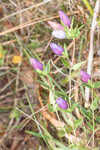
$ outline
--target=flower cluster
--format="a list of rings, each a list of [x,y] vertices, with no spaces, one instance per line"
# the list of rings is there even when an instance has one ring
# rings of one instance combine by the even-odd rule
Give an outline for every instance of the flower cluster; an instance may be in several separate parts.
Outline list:
[[[61,56],[64,51],[64,49],[60,46],[55,43],[51,42],[50,45],[51,48],[53,52],[57,55]]]
[[[64,30],[64,27],[68,27],[66,28],[70,29],[71,23],[71,22],[68,17],[63,11],[59,11],[59,16],[61,20],[61,21],[64,26],[63,26],[60,24],[56,22],[48,21],[49,25],[53,28],[52,36],[57,38],[60,39],[64,39],[66,38],[66,34]],[[64,50],[61,46],[56,44],[57,43],[51,42],[50,45],[51,50],[57,55],[59,56],[63,56],[62,55],[64,51]],[[38,61],[38,60],[34,58],[30,58],[30,62],[34,69],[34,70],[38,70],[43,71],[43,64]],[[66,100],[65,100],[60,97],[56,100],[56,102],[59,107],[60,108],[66,110],[68,108],[68,104]],[[82,82],[88,83],[89,82],[87,81],[91,79],[90,75],[82,70],[80,72],[80,78]]]
[[[64,30],[64,27],[60,24],[52,21],[48,21],[48,23],[53,29],[52,36],[57,38],[60,39],[66,39],[66,34]],[[71,24],[71,22],[67,15],[62,11],[59,11],[59,16],[61,20],[61,21],[64,25],[66,27],[70,28]]]
[[[66,34],[64,30],[64,27],[60,24],[56,22],[48,21],[49,25],[53,28],[52,36],[57,38],[60,39],[65,39],[66,38]],[[59,11],[59,16],[61,20],[61,21],[64,25],[65,26],[69,28],[70,28],[71,22],[68,17],[63,11]],[[64,49],[60,46],[55,43],[51,43],[50,46],[53,52],[57,55],[61,56],[64,51]]]
[[[91,78],[91,76],[86,72],[82,70],[80,72],[80,77],[81,81],[85,82],[83,83],[88,83],[88,82]]]
[[[34,58],[30,58],[30,62],[32,66],[34,69],[35,70],[39,70],[43,71],[43,64],[38,61],[38,60]]]
[[[60,97],[56,100],[56,102],[60,108],[66,110],[68,108],[68,104],[67,101],[66,101]]]

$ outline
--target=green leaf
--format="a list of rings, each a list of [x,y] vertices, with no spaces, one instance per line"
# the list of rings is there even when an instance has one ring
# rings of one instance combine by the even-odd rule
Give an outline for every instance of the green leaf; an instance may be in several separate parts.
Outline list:
[[[76,104],[74,104],[69,108],[65,111],[71,113],[75,110],[74,109],[78,106],[78,104],[74,103]]]
[[[13,111],[11,112],[9,117],[12,118],[16,118],[14,119],[18,120],[20,116],[20,112],[18,110],[14,109],[15,110],[11,110]]]
[[[64,137],[65,135],[65,130],[58,130],[58,136],[60,137]]]
[[[48,62],[44,69],[44,71],[47,75],[50,71],[50,61],[48,61]]]
[[[64,113],[63,111],[62,115],[66,123],[73,128],[74,126],[75,117],[70,113],[66,112],[68,113]]]
[[[66,78],[62,80],[62,84],[67,84],[69,80],[68,76],[66,77],[64,77]]]
[[[64,55],[68,60],[69,58],[69,57],[66,44],[64,42]]]
[[[92,114],[91,110],[86,110],[85,108],[81,107],[80,108],[81,113],[85,116],[83,117],[85,117],[89,120],[93,119],[92,118]]]
[[[31,134],[31,135],[42,138],[46,138],[48,136],[44,136],[40,133],[35,132],[27,130],[26,129],[25,133]]]
[[[96,119],[97,122],[100,123],[100,116],[97,116]]]
[[[93,128],[93,124],[92,124],[88,121],[86,121],[89,128],[93,131],[94,127]]]
[[[92,110],[96,110],[98,108],[98,104],[99,98],[97,96],[92,103],[90,107]]]
[[[80,126],[82,125],[83,119],[77,119],[79,120],[75,120],[74,123],[74,128],[76,129]]]
[[[70,66],[69,62],[63,58],[61,58],[61,60],[65,67],[69,68]]]
[[[0,65],[1,67],[4,63],[4,58],[7,52],[7,51],[3,49],[2,45],[0,45],[0,57],[1,55],[0,60]]]
[[[78,63],[72,66],[72,70],[77,70],[85,63],[87,62],[85,61]]]
[[[53,140],[51,141],[55,143],[53,144],[58,146],[53,147],[53,150],[71,150],[71,149],[63,144],[64,143],[57,141],[59,140],[51,139]]]
[[[95,148],[91,149],[93,150],[99,150],[99,148],[97,147]]]
[[[49,104],[48,105],[48,110],[51,112],[55,112],[55,108],[56,109],[53,105]]]
[[[39,42],[32,42],[28,44],[27,47],[32,50],[33,49],[39,48],[40,46]]]
[[[93,88],[93,85],[89,83],[83,83],[82,86],[90,88]]]
[[[50,101],[50,105],[51,104],[54,106],[55,103],[54,92],[52,88],[50,91],[49,97]]]
[[[88,9],[91,15],[93,16],[93,10],[89,2],[87,1],[89,0],[81,0],[83,1],[85,5]]]
[[[93,88],[100,88],[100,81],[96,81],[98,82],[93,83]]]
[[[80,145],[73,145],[71,146],[71,150],[90,150],[83,145],[79,144]]]
[[[0,65],[1,67],[4,63],[4,59],[1,59],[0,57]]]

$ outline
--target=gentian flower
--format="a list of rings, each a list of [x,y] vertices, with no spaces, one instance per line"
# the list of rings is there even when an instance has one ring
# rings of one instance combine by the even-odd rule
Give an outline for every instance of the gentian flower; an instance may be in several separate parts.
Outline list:
[[[67,25],[70,29],[71,22],[67,15],[62,11],[59,11],[59,15],[61,20],[64,24],[65,25]]]
[[[51,42],[50,45],[51,48],[53,52],[57,55],[61,56],[64,50],[63,48],[55,43]]]
[[[60,24],[52,21],[48,21],[48,24],[55,30],[60,30],[64,31],[64,27]]]
[[[42,72],[43,68],[43,64],[38,61],[38,60],[34,58],[30,58],[30,62],[34,69],[37,70],[41,70]]]
[[[65,110],[66,109],[68,108],[68,105],[67,101],[66,101],[60,97],[56,100],[56,102],[60,108]]]
[[[60,30],[55,30],[52,32],[52,36],[55,37],[59,39],[65,39],[66,37],[66,33],[64,31]]]
[[[92,79],[91,78],[91,76],[86,72],[82,70],[81,69],[80,76],[81,80],[86,83],[88,83],[88,80]]]

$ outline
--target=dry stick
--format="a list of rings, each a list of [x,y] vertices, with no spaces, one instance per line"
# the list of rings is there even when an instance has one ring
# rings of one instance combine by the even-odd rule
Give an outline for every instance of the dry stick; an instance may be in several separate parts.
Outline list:
[[[32,117],[38,113],[42,111],[46,111],[48,108],[46,104],[45,106],[41,107],[38,111],[34,112],[34,115],[33,113],[29,116]],[[20,128],[22,129],[29,123],[31,119],[27,118],[26,118],[19,124],[23,127]],[[16,107],[16,109],[20,111],[20,109]]]
[[[100,0],[97,0],[95,5],[93,18],[91,26],[90,37],[90,49],[88,58],[87,73],[91,75],[93,66],[93,60],[94,46],[93,42],[94,40],[94,35],[97,24],[97,20],[96,22],[99,11]],[[86,99],[85,103],[85,107],[89,107],[90,104],[89,103],[90,89],[86,87],[85,92],[85,99]]]
[[[14,92],[8,92],[8,93],[0,96],[0,100],[2,99],[6,99],[5,98],[10,96],[14,94]],[[15,92],[17,93],[22,91],[26,89],[23,87],[19,89]]]
[[[15,42],[17,42],[16,38],[15,40],[11,40],[1,43],[3,47],[4,46],[11,44]],[[24,40],[25,40],[29,37],[26,36],[21,39]]]
[[[69,74],[69,92],[70,90],[69,95],[69,99],[71,99],[71,92],[72,84],[71,75],[72,69],[70,67]],[[73,43],[74,41],[73,46],[72,59],[71,65],[75,64],[74,63],[75,50],[75,40],[74,38]],[[69,103],[70,105],[71,108],[71,103]]]
[[[27,8],[21,10],[13,13],[7,16],[6,16],[0,20],[0,22],[5,20],[6,19],[7,19],[14,16],[24,12],[31,9],[36,8],[45,4],[49,2],[51,0],[46,0],[48,1],[42,2],[40,3],[36,5],[36,4],[33,5]]]
[[[72,65],[74,65],[74,61],[75,53],[75,39],[73,40],[74,44],[73,42],[73,47],[72,60]]]
[[[79,81],[74,84],[76,84],[75,87],[75,97],[74,95],[75,99],[76,104],[78,101],[78,96],[79,98],[78,93],[79,84],[78,83]],[[72,61],[72,66],[74,64],[75,50],[75,40],[74,38],[73,43],[74,41],[73,48]],[[79,112],[79,109],[77,107],[75,109],[76,115],[80,120],[81,116]],[[78,80],[79,80],[79,79],[78,78]]]
[[[75,89],[75,95],[74,96],[76,104],[79,100],[79,84],[80,83],[76,82]],[[75,109],[76,115],[80,120],[82,117],[80,114],[80,113],[77,107]],[[78,78],[78,80],[79,80],[79,79]]]
[[[59,18],[59,16],[54,16],[52,17],[39,19],[38,21],[33,22],[34,20],[29,21],[25,23],[14,27],[8,30],[1,32],[0,31],[0,36],[3,36],[4,35],[18,30],[29,26],[34,25],[41,22],[51,20],[57,18]],[[77,14],[79,13],[79,11],[75,11],[72,15]],[[69,14],[67,15],[71,15],[72,14]]]
[[[18,7],[16,3],[11,0],[9,0],[10,3],[16,7]]]

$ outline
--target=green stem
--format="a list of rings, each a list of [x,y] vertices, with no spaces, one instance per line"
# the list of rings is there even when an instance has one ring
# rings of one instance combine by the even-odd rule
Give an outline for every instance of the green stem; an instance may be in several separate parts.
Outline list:
[[[24,53],[27,57],[29,60],[31,56],[28,54],[27,50],[23,48],[24,52]]]

